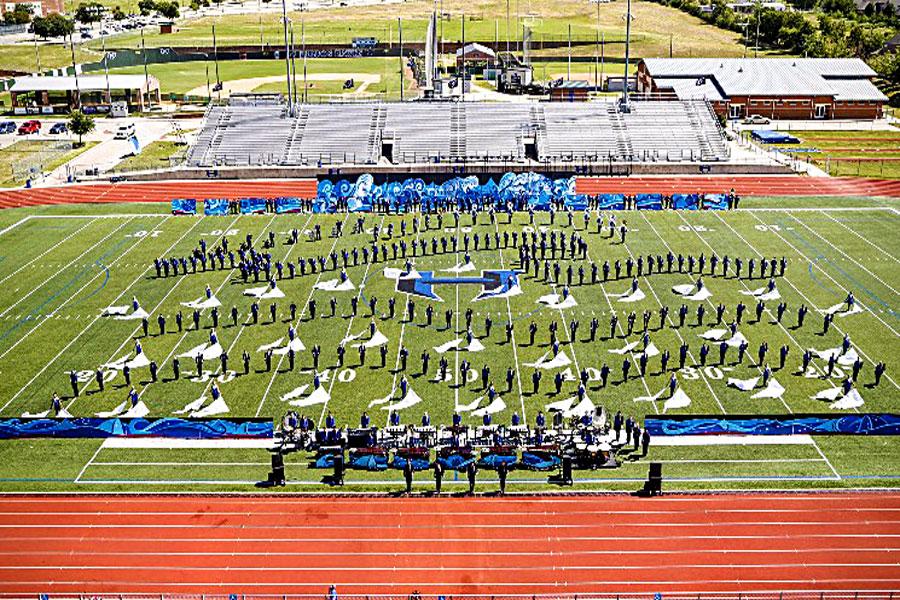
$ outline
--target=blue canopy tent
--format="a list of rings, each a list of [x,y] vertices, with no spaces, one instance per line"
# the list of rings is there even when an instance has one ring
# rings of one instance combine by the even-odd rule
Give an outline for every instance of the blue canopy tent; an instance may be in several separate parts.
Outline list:
[[[223,216],[227,214],[228,210],[228,199],[217,199],[209,198],[204,200],[204,214],[208,216]]]
[[[196,215],[196,199],[173,199],[171,203],[172,215]]]

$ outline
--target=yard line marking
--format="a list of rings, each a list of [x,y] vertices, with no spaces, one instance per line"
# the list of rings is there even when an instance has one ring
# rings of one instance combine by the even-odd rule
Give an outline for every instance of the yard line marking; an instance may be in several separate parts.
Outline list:
[[[16,399],[41,375],[61,356],[95,323],[102,317],[98,314],[68,343],[47,363],[15,394],[0,408],[0,414]],[[143,277],[147,270],[145,270],[114,299],[112,303],[116,302],[136,283]],[[201,222],[199,220],[190,228],[174,243],[165,251],[168,252]],[[126,253],[117,258],[112,264],[129,252],[143,241],[150,238],[150,236],[144,236],[128,249]],[[165,223],[172,215],[167,215],[159,224]]]
[[[720,399],[712,387],[703,368],[699,368],[697,370],[723,414],[728,414]],[[647,218],[642,211],[638,211],[653,231],[656,236],[661,240],[668,251],[672,251],[668,243],[659,233],[653,225]],[[686,343],[679,329],[674,328],[674,319],[670,316],[666,319],[672,324],[672,328],[682,343]],[[658,295],[647,277],[647,284],[651,292],[656,299],[658,304],[662,307],[662,303]],[[697,367],[699,367],[699,364],[694,357],[693,353],[688,344],[688,355]],[[630,256],[634,257],[631,250],[626,243],[625,247]],[[707,301],[715,310],[715,307],[708,298]],[[654,406],[657,403],[653,402]]]
[[[846,259],[855,264],[896,295],[899,293],[891,286],[885,282],[879,277],[870,271],[862,264],[858,261],[833,244],[826,238],[811,228],[804,222],[795,216],[789,214],[789,216],[838,252],[843,255]],[[860,303],[867,310],[880,322],[892,332],[896,336],[900,336],[900,334],[877,315],[873,309]],[[847,289],[845,286],[840,286],[830,275],[829,278],[842,288]]]
[[[26,222],[34,217],[33,215],[29,215],[7,227],[1,230],[0,231],[0,236],[10,231],[20,225]]]
[[[56,269],[52,275],[43,281],[26,294],[19,297],[17,301],[2,312],[0,312],[0,317],[4,316],[21,302],[29,297],[42,287],[51,281],[55,276],[60,274],[73,265],[77,261],[89,252],[107,240],[111,236],[131,222],[131,218],[112,231],[107,234],[97,242],[89,247],[76,257],[60,268]],[[86,268],[91,264],[87,264],[83,266]],[[0,280],[1,285],[4,280]]]
[[[403,317],[401,317],[401,327],[398,345],[397,356],[395,360],[394,372],[391,385],[390,395],[392,399],[396,387],[397,377],[399,373],[399,367],[400,353],[403,348],[402,344],[407,322],[406,316],[408,312],[408,304],[410,300],[409,293],[404,296],[401,293],[401,298],[404,298],[404,306]],[[419,227],[415,235],[414,244],[418,242],[421,236],[422,228]],[[390,416],[393,411],[388,409],[386,417],[386,426],[390,425]],[[414,268],[417,257],[413,257],[410,261]],[[458,305],[458,293],[459,285],[455,286],[457,293],[457,307]],[[426,254],[423,250],[423,259]],[[436,255],[432,255],[433,259]]]
[[[255,417],[259,416],[273,384],[279,372],[280,367],[287,354],[283,354],[279,358],[271,377],[258,406]],[[298,332],[304,315],[315,291],[315,286],[320,280],[325,271],[319,271],[315,281],[312,286],[306,302],[302,306],[296,322],[292,324]],[[335,250],[338,241],[340,237],[335,236],[334,241],[329,251],[326,256]],[[342,231],[350,214],[348,211],[344,216],[342,223]]]
[[[823,215],[830,219],[874,248],[893,261],[900,263],[900,259],[899,259],[879,246],[875,244],[866,237],[859,234],[857,231],[831,216],[824,211],[821,211]]]
[[[323,404],[321,415],[317,423],[320,427],[326,416],[327,408],[334,385],[337,379],[337,369],[335,369],[335,376],[331,378],[328,389],[328,397]],[[362,279],[359,282],[355,296],[360,302],[362,299],[363,287],[367,280],[372,262],[367,263]],[[351,333],[356,316],[355,314],[350,317],[348,325],[343,339],[346,339]],[[387,214],[383,214],[379,227],[379,232],[382,228]],[[376,319],[374,313],[371,318]]]
[[[511,342],[514,358],[517,382],[522,413],[522,422],[527,424],[527,417],[521,378],[521,369],[517,351],[517,346],[510,300],[508,296],[505,299],[507,307],[507,311],[509,322],[511,328]],[[498,246],[498,251],[501,269],[505,269],[503,255],[503,249]],[[499,237],[499,219],[495,218],[495,232]],[[515,213],[510,212],[510,225]]]
[[[150,312],[151,315],[156,312],[187,276],[183,275],[177,278],[175,282],[163,297],[153,308]],[[112,354],[106,362],[114,360],[117,354],[123,350],[128,343],[132,341],[137,333],[141,329],[141,325],[136,325],[132,332]],[[239,219],[241,217],[236,217],[227,228],[223,230],[223,234],[218,239],[222,239],[225,235],[224,231],[231,228]],[[71,400],[66,406],[67,410],[73,405],[77,399],[77,397]],[[148,265],[141,275],[150,271],[150,265]],[[174,245],[173,245],[163,253],[163,255],[167,254]],[[138,280],[137,280],[128,286],[129,288],[135,284]],[[201,222],[203,219],[201,218],[197,223]],[[195,224],[189,231],[197,225]],[[141,394],[144,393],[142,389]]]
[[[795,246],[785,238],[777,231],[771,231],[780,239],[808,262],[812,262],[808,257]],[[802,297],[812,306],[815,306],[804,293],[785,277],[784,280]],[[861,348],[857,346],[859,354],[872,364],[876,364]],[[826,270],[821,269],[819,270],[836,285],[843,288]],[[900,385],[897,384],[887,372],[884,377],[893,384],[895,388],[900,389]],[[840,334],[844,335],[845,333],[836,321],[831,324]],[[737,235],[743,239],[743,237],[731,228]],[[761,221],[757,216],[753,215],[757,220]]]
[[[76,477],[73,482],[78,483],[83,475],[99,454],[103,447],[102,443],[98,445],[96,450],[87,463],[81,469]]]
[[[86,223],[82,226],[60,240],[42,252],[37,256],[27,262],[11,273],[0,279],[0,284],[4,283],[24,269],[31,266],[50,252],[62,244],[66,242],[92,224],[93,224],[93,220]],[[24,220],[19,222],[19,223],[24,222]]]
[[[172,357],[178,349],[179,345],[183,342],[192,330],[186,327],[181,336],[176,342],[166,357],[159,363],[158,367],[161,372],[163,367]],[[237,268],[223,269],[227,272],[225,278],[221,284],[213,291],[213,295],[217,295],[222,289],[231,279],[232,274]],[[260,240],[275,219],[275,214],[273,214],[270,220],[258,235]],[[159,309],[163,301],[165,301],[178,285],[178,281],[169,291],[163,299],[156,307],[154,311]],[[140,399],[146,390],[154,383],[151,381],[146,384],[137,395]],[[210,382],[205,385],[204,394],[215,379],[211,377]],[[231,229],[234,224],[239,220],[238,216],[224,231]],[[124,347],[131,338],[129,338],[119,349],[116,353]],[[206,313],[206,309],[200,309],[200,314]],[[225,237],[225,233],[218,239],[220,240]],[[197,373],[198,378],[202,376],[202,373]],[[230,345],[228,351],[232,350]],[[222,269],[217,272],[221,273]],[[218,242],[217,239],[214,244]]]

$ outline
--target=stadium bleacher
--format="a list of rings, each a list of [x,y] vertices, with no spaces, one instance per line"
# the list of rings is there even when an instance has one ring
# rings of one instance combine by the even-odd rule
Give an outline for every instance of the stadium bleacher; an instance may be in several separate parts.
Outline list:
[[[392,147],[389,159],[393,164],[477,163],[528,163],[526,146],[533,141],[536,150],[531,159],[543,162],[596,161],[651,162],[707,162],[728,160],[729,150],[720,126],[708,104],[701,101],[634,101],[630,113],[619,113],[614,102],[566,103],[356,103],[298,105],[291,117],[287,105],[270,101],[252,102],[245,99],[208,109],[203,127],[188,156],[188,165],[198,167],[259,165],[314,166],[346,164],[367,165],[380,162],[383,148]]]

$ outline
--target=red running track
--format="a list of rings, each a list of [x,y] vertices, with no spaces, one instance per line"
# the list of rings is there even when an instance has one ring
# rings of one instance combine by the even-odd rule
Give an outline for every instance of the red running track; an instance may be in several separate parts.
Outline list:
[[[7,595],[54,593],[323,593],[332,582],[345,594],[408,594],[415,588],[426,594],[515,594],[614,592],[726,592],[823,590],[900,590],[900,493],[811,493],[740,495],[675,495],[645,500],[626,496],[570,496],[466,498],[139,496],[0,496],[0,593]]]
[[[138,183],[81,184],[56,187],[0,191],[0,208],[67,203],[169,202],[174,198],[223,198],[296,196],[310,199],[316,195],[316,180],[312,179],[292,180],[179,181]],[[860,178],[817,178],[793,176],[701,176],[695,177],[672,176],[658,177],[578,178],[577,191],[588,194],[611,193],[721,193],[734,189],[742,196],[776,195],[791,196],[879,196],[900,198],[900,180],[880,180]]]

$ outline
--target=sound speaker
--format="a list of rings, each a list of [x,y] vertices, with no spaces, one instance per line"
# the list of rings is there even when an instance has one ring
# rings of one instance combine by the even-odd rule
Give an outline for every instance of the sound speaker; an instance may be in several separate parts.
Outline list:
[[[279,452],[271,454],[271,469],[270,482],[273,484],[284,485],[286,481],[285,475],[284,456]]]
[[[662,464],[658,462],[651,462],[649,466],[649,471],[648,478],[652,480],[655,479],[662,479]]]
[[[563,482],[567,485],[571,485],[573,480],[572,471],[572,458],[569,456],[564,456],[562,459],[562,478]]]

